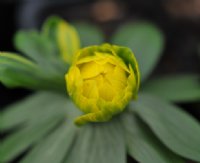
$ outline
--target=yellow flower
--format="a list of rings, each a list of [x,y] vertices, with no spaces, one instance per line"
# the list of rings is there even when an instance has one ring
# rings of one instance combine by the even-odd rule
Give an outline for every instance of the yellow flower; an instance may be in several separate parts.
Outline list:
[[[69,95],[73,100],[80,110],[85,114],[75,119],[75,124],[80,125],[90,122],[100,122],[107,121],[112,118],[112,116],[123,111],[128,103],[133,96],[134,100],[137,96],[140,80],[139,72],[137,62],[131,50],[125,47],[118,46],[106,44],[99,46],[92,46],[84,48],[80,50],[75,54],[73,62],[68,72],[65,77],[67,84],[67,88]]]

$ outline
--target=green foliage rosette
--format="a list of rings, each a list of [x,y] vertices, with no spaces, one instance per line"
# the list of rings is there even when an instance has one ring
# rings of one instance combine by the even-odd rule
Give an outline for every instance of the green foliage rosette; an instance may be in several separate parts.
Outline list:
[[[41,31],[34,30],[18,31],[13,42],[19,53],[5,52],[0,52],[0,82],[6,86],[13,88],[21,87],[32,90],[31,95],[8,106],[0,112],[0,131],[4,136],[0,144],[0,163],[12,162],[29,163],[127,163],[127,154],[138,162],[145,163],[185,163],[189,160],[200,162],[200,126],[197,120],[173,102],[192,102],[200,100],[200,93],[199,74],[179,74],[154,76],[152,73],[160,58],[164,47],[164,37],[161,30],[152,23],[143,21],[131,22],[120,26],[110,39],[110,44],[104,44],[104,36],[98,28],[90,24],[77,22],[73,25],[58,17],[53,16],[47,19],[43,25]],[[139,72],[137,62],[141,68]],[[83,126],[79,127],[75,124]]]

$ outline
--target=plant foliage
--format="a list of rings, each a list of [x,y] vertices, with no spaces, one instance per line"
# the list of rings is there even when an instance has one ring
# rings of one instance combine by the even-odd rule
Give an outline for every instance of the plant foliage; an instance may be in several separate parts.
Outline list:
[[[27,153],[21,158],[20,162],[25,163],[113,163],[126,163],[126,155],[127,153],[139,162],[146,163],[184,163],[188,159],[195,161],[200,162],[200,124],[194,118],[170,102],[185,101],[196,101],[200,99],[199,75],[186,74],[184,75],[160,77],[152,79],[148,79],[160,57],[164,44],[164,38],[162,32],[155,26],[148,22],[129,23],[120,27],[114,35],[110,42],[130,47],[135,53],[141,69],[142,81],[141,90],[137,101],[130,103],[125,111],[108,122],[102,123],[91,123],[78,128],[73,123],[73,119],[81,114],[68,97],[66,93],[64,75],[70,66],[68,60],[78,48],[89,45],[102,43],[103,37],[101,33],[96,27],[81,23],[76,23],[77,33],[73,26],[67,23],[63,19],[56,17],[50,17],[44,24],[41,32],[35,31],[21,31],[16,34],[15,41],[15,46],[21,53],[17,54],[6,52],[0,53],[0,81],[5,85],[9,87],[22,87],[38,91],[23,100],[9,106],[0,113],[0,131],[9,135],[1,141],[0,147],[0,162],[9,162],[13,160],[24,152]]]

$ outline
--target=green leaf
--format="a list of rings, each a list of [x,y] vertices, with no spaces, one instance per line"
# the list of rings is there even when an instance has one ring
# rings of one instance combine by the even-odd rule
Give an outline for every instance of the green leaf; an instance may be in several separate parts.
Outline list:
[[[65,157],[67,153],[70,149],[72,144],[75,137],[76,129],[75,125],[72,124],[72,125],[68,122],[64,122],[62,125],[46,138],[38,142],[38,143],[30,152],[21,162],[22,163],[51,163],[49,162],[56,163],[61,163],[62,161]]]
[[[104,37],[103,37],[104,35],[103,34],[96,26],[82,22],[77,22],[73,24],[77,30],[80,37],[81,43],[81,47],[84,47],[92,45],[98,45],[103,43],[104,41]]]
[[[124,125],[125,130],[126,140],[128,151],[129,154],[135,159],[139,162],[146,163],[171,163],[173,162],[178,163],[182,163],[185,161],[184,160],[169,150],[159,141],[148,127],[139,119],[133,114],[129,113],[123,114],[122,121]]]
[[[59,73],[59,71],[63,72],[65,70],[64,65],[59,58],[59,56],[55,48],[55,47],[51,41],[47,36],[41,34],[36,31],[20,31],[16,34],[15,39],[15,44],[16,48],[20,51],[25,55],[30,58],[34,61],[50,74],[51,73]]]
[[[46,36],[56,45],[58,50],[59,50],[60,56],[65,62],[70,63],[71,63],[72,59],[72,57],[77,50],[80,49],[80,40],[77,32],[75,28],[71,25],[65,21],[65,20],[55,16],[51,16],[53,17],[48,18],[44,24],[43,27],[43,34]]]
[[[22,124],[18,130],[9,136],[1,143],[0,150],[0,162],[6,162],[11,160],[20,154],[32,145],[36,143],[37,144],[26,158],[24,161],[29,160],[33,155],[35,160],[44,159],[44,160],[48,159],[53,158],[58,161],[61,159],[70,146],[76,130],[77,129],[73,123],[73,119],[81,113],[78,110],[73,104],[67,97],[62,95],[49,92],[41,92],[27,98],[24,102],[21,102],[10,108],[5,110],[1,116],[2,117],[1,122],[2,120],[1,128],[8,128],[16,126],[18,124]],[[52,131],[58,124],[64,120],[64,121],[60,127],[56,130]],[[52,151],[56,151],[59,149],[64,151],[59,153],[55,153]],[[47,149],[50,148],[44,152],[40,153],[40,150]],[[47,135],[51,130],[53,134]],[[52,152],[51,155],[50,157],[48,152]],[[37,157],[41,153],[43,157],[39,156]],[[12,120],[15,122],[8,122]],[[57,156],[54,158],[55,154]]]
[[[14,87],[22,85],[28,86],[30,85],[35,86],[39,83],[37,82],[39,77],[35,73],[41,70],[37,67],[37,65],[30,61],[22,57],[15,54],[9,53],[0,53],[0,79],[5,85]]]
[[[16,103],[9,106],[1,113],[1,117],[0,128],[2,130],[7,130],[14,127],[24,123],[27,122],[28,119],[33,118],[41,111],[42,111],[49,108],[48,107],[44,108],[41,110],[40,106],[46,105],[51,105],[51,103],[49,104],[48,100],[50,95],[49,96],[47,92],[39,92],[41,93],[37,93],[28,97],[27,97],[21,101]]]
[[[59,91],[65,92],[65,87],[64,74],[55,74],[53,75],[48,72],[43,71],[43,70],[34,63],[28,60],[27,59],[16,54],[4,52],[0,54],[0,81],[5,85],[9,87],[23,87],[31,89],[47,89]]]
[[[79,135],[71,151],[67,156],[66,163],[119,163],[125,163],[126,161],[125,145],[123,135],[123,131],[121,130],[121,126],[119,125],[117,121],[113,121],[105,123],[99,124],[92,124],[86,125],[82,127],[81,128]]]
[[[151,73],[159,60],[160,57],[164,47],[164,40],[162,32],[155,26],[152,24],[148,22],[139,22],[135,23],[131,22],[124,25],[117,30],[112,40],[112,43],[121,45],[126,46],[132,49],[138,61],[141,73],[141,80],[144,81]]]
[[[164,101],[149,95],[140,94],[138,102],[132,103],[132,107],[133,111],[139,115],[149,126],[162,142],[170,149],[174,152],[182,156],[196,161],[200,161],[200,124],[193,118],[188,114],[182,110],[178,107],[170,104]]]
[[[60,117],[52,117],[45,121],[41,122],[42,120],[38,118],[38,122],[28,126],[21,130],[10,136],[5,140],[1,143],[0,150],[0,162],[8,162],[15,158],[18,155],[26,150],[31,145],[35,143],[40,139],[45,136],[48,132],[54,128],[63,117],[59,116]]]
[[[184,102],[192,101],[196,101],[200,100],[200,77],[199,75],[191,74],[187,74],[183,75],[170,75],[156,78],[148,81],[143,85],[142,90],[142,91],[151,93],[163,98],[167,100],[173,101]]]
[[[66,108],[70,107],[71,108],[72,107],[68,101],[67,97],[55,93],[47,92],[40,92],[26,98],[19,102],[7,107],[1,114],[0,125],[0,130],[8,130],[18,126],[24,126],[24,124],[28,124],[37,121],[40,116],[43,120],[52,116],[56,116],[56,115],[60,116],[64,113],[66,113]],[[49,100],[54,101],[56,102],[49,102]],[[67,105],[66,107],[66,103],[67,101]],[[43,106],[42,108],[41,110],[41,106]],[[58,107],[61,106],[63,107]]]
[[[14,41],[15,41],[15,45],[18,50],[22,52],[22,53],[36,62],[41,64],[41,65],[45,63],[48,58],[55,58],[56,53],[48,38],[41,35],[36,31],[20,31],[16,33]]]
[[[0,130],[8,130],[18,126],[23,126],[24,124],[31,123],[38,120],[37,118],[41,117],[43,119],[53,116],[67,114],[68,120],[69,118],[72,122],[73,121],[75,117],[79,116],[81,114],[79,110],[75,107],[71,100],[68,99],[67,96],[63,95],[53,92],[40,92],[29,96],[22,100],[16,103],[9,106],[1,112],[0,126]],[[41,108],[42,105],[42,110]]]

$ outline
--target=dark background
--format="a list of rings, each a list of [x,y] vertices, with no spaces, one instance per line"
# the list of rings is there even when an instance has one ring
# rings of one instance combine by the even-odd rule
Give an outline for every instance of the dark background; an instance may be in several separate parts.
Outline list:
[[[180,73],[200,73],[200,55],[198,55],[198,50],[200,46],[200,0],[133,0],[109,1],[103,0],[99,1],[93,0],[25,0],[22,1],[6,0],[4,1],[0,1],[0,51],[16,51],[13,44],[13,36],[18,29],[22,29],[40,28],[41,24],[45,19],[47,17],[53,14],[61,16],[69,21],[79,20],[89,22],[97,25],[105,34],[107,42],[109,38],[119,25],[128,21],[141,20],[139,19],[151,21],[156,24],[164,34],[165,38],[165,47],[160,61],[153,73],[152,76],[163,74]],[[2,109],[9,104],[14,102],[33,92],[23,89],[9,89],[0,84],[0,109]],[[178,104],[198,119],[200,121],[200,106],[199,102],[194,103]]]
[[[150,21],[156,24],[163,31],[166,41],[165,47],[162,58],[154,72],[153,75],[176,73],[200,73],[200,60],[198,54],[198,48],[200,41],[200,0],[148,0],[150,1],[142,0],[121,0],[116,1],[106,0],[41,0],[6,0],[4,1],[0,1],[0,51],[15,51],[13,43],[13,38],[15,33],[18,29],[22,29],[40,28],[41,23],[45,20],[45,18],[53,14],[61,16],[69,21],[80,20],[96,24],[102,29],[105,34],[107,41],[109,38],[119,25],[125,22],[141,19]],[[11,90],[6,88],[0,84],[0,108],[18,99],[31,92],[23,89],[17,89]]]
[[[79,20],[89,22],[97,25],[105,34],[107,42],[109,38],[118,26],[128,21],[147,20],[156,24],[162,31],[165,37],[165,47],[160,61],[153,73],[152,76],[163,74],[188,73],[200,73],[200,55],[197,53],[200,48],[200,0],[120,0],[101,0],[99,1],[91,0],[20,0],[16,1],[12,0],[4,1],[0,1],[0,51],[16,51],[13,44],[13,37],[16,31],[20,29],[26,29],[37,28],[39,29],[43,21],[52,14],[61,16],[69,21],[74,21]],[[33,92],[23,89],[9,89],[0,84],[0,111],[9,104],[14,102]],[[178,104],[198,119],[200,121],[200,105],[198,101],[194,103],[190,103]]]

